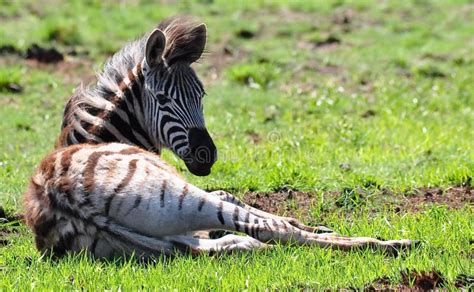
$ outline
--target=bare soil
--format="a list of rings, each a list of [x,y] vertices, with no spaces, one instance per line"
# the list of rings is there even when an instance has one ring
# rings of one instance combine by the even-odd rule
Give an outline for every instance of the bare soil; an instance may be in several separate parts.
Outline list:
[[[302,218],[306,218],[310,217],[309,210],[315,199],[311,193],[289,190],[284,190],[274,193],[268,193],[252,192],[245,194],[243,200],[248,204],[256,208],[270,213],[288,216],[292,216],[296,215],[295,212],[299,212],[299,214]]]
[[[428,272],[405,271],[401,273],[402,279],[402,283],[394,286],[390,284],[389,278],[384,277],[376,280],[372,283],[363,288],[364,290],[371,291],[391,290],[404,291],[420,291],[433,290],[438,288],[442,288],[446,281],[443,275],[437,271],[433,270]]]
[[[0,225],[0,247],[6,245],[10,242],[6,238],[13,233],[19,232],[18,231],[15,227],[19,226],[21,220],[22,221],[23,220],[23,216],[19,214],[14,215],[10,215],[6,213],[2,206],[0,206],[0,224],[5,223],[9,223],[8,227]]]
[[[444,205],[452,209],[459,209],[467,205],[474,205],[474,189],[468,186],[461,187],[453,187],[445,189],[437,188],[420,188],[408,194],[398,193],[383,190],[381,194],[369,199],[361,192],[359,200],[363,201],[366,206],[373,206],[378,209],[387,206],[394,209],[395,212],[417,212],[425,210],[429,205]],[[272,193],[250,192],[244,195],[243,200],[252,206],[268,212],[289,216],[297,215],[301,218],[310,218],[309,209],[315,203],[317,199],[314,193],[296,191],[284,189],[278,192]],[[334,208],[340,206],[341,199],[346,195],[344,192],[328,192],[323,194],[323,200],[329,204],[334,202]]]

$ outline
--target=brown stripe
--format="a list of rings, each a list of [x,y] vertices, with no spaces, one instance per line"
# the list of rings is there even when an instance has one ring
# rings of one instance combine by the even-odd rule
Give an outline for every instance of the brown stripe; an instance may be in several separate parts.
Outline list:
[[[124,149],[118,152],[121,154],[127,155],[143,153],[144,151],[136,147],[131,147]]]
[[[136,68],[137,76],[138,76],[142,75],[141,64],[142,63],[138,63],[136,66],[137,70]]]
[[[99,135],[102,129],[102,125],[94,124],[93,126],[86,130],[91,134],[96,136],[100,136]],[[107,120],[109,113],[107,110],[103,110],[103,111],[95,115],[95,116],[101,120]]]
[[[225,223],[223,215],[223,204],[222,200],[219,204],[217,215],[218,220],[219,220],[222,225],[225,225]]]
[[[101,156],[111,155],[117,152],[107,151],[98,151],[96,152],[95,152],[90,155],[83,172],[84,174],[84,189],[86,193],[90,193],[94,190],[95,184],[94,178],[95,176],[95,168]]]
[[[55,143],[55,148],[59,148],[64,147],[68,145],[67,140],[68,137],[70,132],[72,129],[72,125],[68,125],[64,127],[63,127],[58,138]],[[63,122],[64,124],[64,121]]]
[[[163,207],[165,206],[165,202],[164,200],[167,183],[167,179],[163,180],[161,189],[160,200],[160,206]]]
[[[130,83],[132,86],[135,81],[135,76],[132,71],[133,70],[128,70],[127,74],[130,81]]]
[[[60,176],[65,176],[68,171],[71,164],[73,154],[75,153],[83,147],[82,145],[74,145],[69,147],[61,153],[61,159],[60,163],[61,167],[61,171]]]
[[[239,217],[239,208],[237,205],[234,210],[233,219],[236,231],[240,231],[239,224],[238,225]]]
[[[107,186],[107,185],[111,185],[112,181],[114,180],[118,169],[117,164],[120,162],[116,160],[109,160],[106,166],[107,170],[103,184]]]
[[[119,85],[119,89],[122,93],[123,91],[124,96],[126,94],[125,92],[129,89],[126,83],[122,80]]]
[[[183,202],[185,197],[188,193],[188,186],[186,183],[183,188],[183,190],[179,198],[179,200],[178,209],[181,210],[182,208]]]
[[[202,211],[202,209],[207,200],[207,199],[206,197],[202,197],[199,203],[198,207],[198,211]]]
[[[68,172],[71,165],[72,159],[73,154],[80,150],[80,149],[84,147],[83,145],[74,145],[67,148],[61,152],[60,163],[61,169],[59,175],[58,181],[56,182],[57,186],[60,192],[64,193],[66,198],[68,199],[69,203],[74,204],[74,199],[72,195],[72,191],[74,183],[71,178],[67,176],[67,172]]]
[[[53,177],[54,173],[57,156],[57,152],[53,152],[53,153],[42,161],[39,167],[39,171],[43,174],[44,179],[47,180],[51,179]]]
[[[114,190],[115,193],[118,193],[124,188],[128,185],[136,171],[138,159],[133,159],[129,161],[128,170],[127,174],[126,175],[122,180],[120,183]]]

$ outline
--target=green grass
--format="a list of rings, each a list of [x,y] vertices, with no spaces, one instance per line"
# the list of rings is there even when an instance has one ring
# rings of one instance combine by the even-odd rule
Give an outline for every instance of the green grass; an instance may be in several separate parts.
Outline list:
[[[113,263],[95,261],[84,256],[72,257],[55,262],[41,257],[34,249],[31,233],[22,225],[17,233],[8,235],[9,245],[0,248],[0,290],[38,288],[136,289],[141,287],[230,289],[259,288],[330,288],[359,287],[379,277],[388,276],[393,284],[401,282],[400,272],[406,269],[422,271],[437,269],[448,279],[448,289],[459,274],[474,274],[471,258],[474,215],[470,205],[458,211],[438,206],[426,207],[423,212],[395,214],[388,206],[379,206],[375,213],[357,203],[351,208],[323,212],[322,193],[362,188],[378,197],[383,189],[404,193],[419,187],[449,187],[463,184],[474,176],[474,53],[473,5],[467,1],[303,1],[181,1],[175,5],[156,4],[152,1],[138,1],[134,4],[104,4],[100,1],[72,1],[68,4],[47,0],[2,2],[0,34],[0,45],[11,45],[22,51],[34,43],[66,50],[89,51],[86,57],[66,57],[66,66],[38,66],[14,56],[0,56],[0,204],[11,213],[21,212],[21,195],[35,166],[52,147],[58,134],[64,103],[81,80],[90,77],[109,55],[125,43],[155,26],[159,20],[178,13],[195,15],[208,24],[208,53],[196,68],[206,85],[205,112],[208,128],[218,147],[219,159],[209,177],[199,178],[189,174],[182,163],[169,152],[163,154],[193,183],[205,189],[226,189],[240,196],[247,191],[268,192],[286,188],[311,192],[318,203],[310,208],[311,221],[322,221],[343,234],[392,238],[413,238],[425,241],[425,246],[395,259],[367,251],[346,253],[319,249],[280,247],[268,252],[209,257],[158,258],[156,263],[145,265],[129,260]],[[3,85],[18,83],[25,89],[20,93],[10,93]],[[317,46],[330,36],[338,37],[340,44]],[[252,38],[238,37],[242,29],[254,33]],[[349,23],[340,22],[344,15],[349,15]],[[224,55],[224,47],[234,55]]]

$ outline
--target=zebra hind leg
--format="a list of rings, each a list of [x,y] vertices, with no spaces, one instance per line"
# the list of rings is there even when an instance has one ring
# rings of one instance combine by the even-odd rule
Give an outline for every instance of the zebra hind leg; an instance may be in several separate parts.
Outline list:
[[[305,231],[313,233],[328,233],[335,234],[333,230],[321,225],[317,226],[308,226],[303,224],[296,219],[288,217],[283,217],[279,216],[260,210],[249,205],[241,201],[231,194],[225,191],[219,190],[208,193],[213,195],[226,202],[228,202],[243,208],[252,214],[259,217],[267,219],[272,219],[283,220],[289,223],[293,226]],[[211,238],[213,233],[222,234],[224,231],[214,231],[216,232],[211,232],[210,236]]]

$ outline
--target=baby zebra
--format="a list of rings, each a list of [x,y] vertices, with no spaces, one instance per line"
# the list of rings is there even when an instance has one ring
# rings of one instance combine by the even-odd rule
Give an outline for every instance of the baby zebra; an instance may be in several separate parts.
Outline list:
[[[42,252],[49,251],[58,256],[68,252],[87,250],[96,257],[105,258],[134,253],[144,257],[160,254],[190,253],[194,254],[224,251],[262,249],[276,242],[320,246],[346,250],[356,247],[380,248],[390,251],[410,246],[415,242],[408,240],[395,240],[385,241],[364,237],[343,237],[333,233],[317,234],[313,228],[303,225],[294,219],[276,216],[256,209],[244,204],[225,192],[207,192],[187,183],[176,172],[174,168],[166,163],[157,155],[134,146],[117,143],[104,144],[78,144],[55,150],[45,158],[32,178],[24,197],[26,223],[33,229],[37,248]],[[222,229],[243,233],[247,235],[228,235],[218,239],[201,239],[185,234],[192,231]]]

